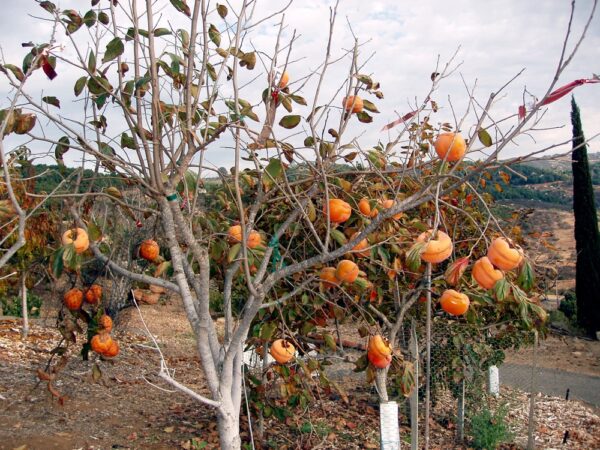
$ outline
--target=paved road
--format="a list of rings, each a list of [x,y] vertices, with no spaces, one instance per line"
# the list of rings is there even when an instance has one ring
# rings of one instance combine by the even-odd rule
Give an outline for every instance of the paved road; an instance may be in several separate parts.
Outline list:
[[[536,375],[537,390],[547,395],[565,398],[566,390],[570,389],[569,398],[583,401],[600,408],[600,376],[593,376],[554,369],[538,368]],[[500,383],[521,389],[528,392],[531,390],[531,375],[532,371],[530,366],[511,364],[504,364],[499,368],[500,376]]]

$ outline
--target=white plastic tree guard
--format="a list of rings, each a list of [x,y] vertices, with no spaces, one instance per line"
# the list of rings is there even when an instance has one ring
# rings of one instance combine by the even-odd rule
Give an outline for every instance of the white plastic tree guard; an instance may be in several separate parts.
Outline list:
[[[494,365],[489,367],[488,372],[488,389],[490,394],[497,397],[499,395],[500,385],[499,375],[499,371],[497,366]]]
[[[394,401],[387,401],[389,402],[380,403],[380,433],[381,439],[380,450],[399,450],[400,448],[399,421],[398,423],[398,404]]]

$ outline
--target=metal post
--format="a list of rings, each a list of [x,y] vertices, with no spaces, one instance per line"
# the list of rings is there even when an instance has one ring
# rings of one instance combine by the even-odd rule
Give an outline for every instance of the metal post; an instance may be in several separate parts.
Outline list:
[[[536,359],[538,343],[538,336],[537,331],[534,331],[534,342],[532,354],[532,369],[531,380],[530,399],[528,423],[528,437],[527,450],[535,450],[535,438],[534,434],[535,426],[535,398],[537,394],[537,386],[536,381],[537,363]]]
[[[458,399],[457,412],[457,442],[462,443],[464,440],[464,429],[465,407],[465,381],[464,376],[461,385],[461,391],[460,395]]]
[[[414,362],[414,369],[415,385],[410,396],[410,412],[411,434],[411,450],[418,450],[419,442],[418,409],[419,402],[418,399],[418,391],[419,369],[420,371],[419,363],[418,342],[417,338],[415,321],[413,319],[411,324],[410,349]]]
[[[431,263],[427,263],[426,268],[426,277],[425,281],[426,295],[426,306],[427,310],[426,321],[426,381],[425,404],[425,421],[424,444],[425,450],[429,450],[429,438],[430,428],[429,424],[430,416],[430,390],[431,368],[431,276],[432,270]]]

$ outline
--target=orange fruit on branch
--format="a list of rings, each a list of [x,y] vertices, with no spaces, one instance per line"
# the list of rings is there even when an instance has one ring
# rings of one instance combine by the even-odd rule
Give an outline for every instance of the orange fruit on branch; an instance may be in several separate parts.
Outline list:
[[[503,278],[504,278],[504,274],[499,270],[495,269],[488,257],[484,256],[476,261],[473,267],[472,271],[472,275],[475,280],[481,287],[485,289],[489,289],[493,288],[496,282]]]
[[[110,332],[112,330],[113,326],[113,322],[110,316],[109,316],[105,314],[100,317],[100,318],[98,322],[99,329],[100,329],[106,332]]]
[[[369,352],[368,351],[367,356],[367,357],[372,366],[378,369],[384,369],[388,367],[391,363],[392,359],[392,356],[377,356]]]
[[[352,253],[358,255],[356,256],[365,257],[369,257],[371,254],[369,247],[368,239],[364,238],[366,239],[361,240],[357,245],[352,248]],[[360,233],[361,232],[355,232],[350,238],[350,240],[354,240]]]
[[[269,350],[269,352],[274,359],[280,364],[285,364],[291,360],[292,360],[295,354],[295,348],[292,344],[287,341],[283,339],[276,339],[272,344]]]
[[[249,233],[247,241],[247,247],[251,249],[255,248],[261,245],[262,243],[262,238],[259,232],[253,230]]]
[[[351,96],[347,97],[344,97],[343,101],[343,105],[346,112],[357,113],[362,112],[364,105],[362,98],[358,96]]]
[[[508,271],[514,269],[520,265],[523,259],[523,253],[522,248],[503,237],[500,237],[493,240],[488,250],[487,257],[492,264],[499,269]]]
[[[102,295],[102,288],[101,286],[96,284],[92,284],[85,292],[85,300],[89,303],[94,305],[98,303],[101,299]]]
[[[67,309],[74,311],[78,310],[81,308],[83,301],[83,293],[80,289],[74,288],[65,293],[63,297],[64,303]]]
[[[464,294],[458,292],[452,289],[447,289],[449,290],[444,291],[440,299],[440,302],[442,309],[451,315],[458,316],[462,315],[466,313],[469,307],[470,303],[468,296]]]
[[[352,210],[350,205],[346,202],[340,199],[330,199],[328,203],[329,205],[329,215],[331,223],[342,223],[348,220],[352,214]],[[323,209],[323,213],[327,216],[327,205],[324,205]]]
[[[107,333],[100,333],[93,336],[90,343],[92,350],[97,353],[102,355],[109,350],[112,345],[113,341],[112,337]]]
[[[89,247],[89,238],[87,233],[84,229],[80,228],[66,230],[63,234],[61,239],[64,246],[65,245],[73,244],[76,253],[80,254],[86,251]]]
[[[341,260],[338,264],[336,270],[335,276],[339,281],[349,283],[353,283],[358,277],[359,273],[359,269],[357,265],[353,261],[347,260]]]
[[[278,86],[280,89],[284,89],[288,85],[290,77],[289,78],[289,73],[286,71],[284,71],[280,79]]]
[[[358,207],[360,212],[367,217],[368,217],[372,218],[377,216],[379,211],[375,208],[371,208],[369,200],[367,198],[363,198],[358,202]]]
[[[466,142],[460,133],[445,132],[440,134],[434,143],[435,150],[440,159],[450,162],[454,162],[459,160],[464,156],[466,148]]]
[[[377,356],[388,356],[392,355],[392,349],[389,341],[380,335],[376,335],[371,337],[370,337],[368,345],[368,351],[373,354]]]
[[[151,239],[149,239],[142,242],[139,249],[139,254],[142,258],[147,260],[151,262],[155,261],[159,257],[160,248],[157,242]]]
[[[118,343],[113,338],[112,341],[107,350],[103,353],[102,352],[102,356],[110,358],[117,356],[120,350]]]
[[[388,209],[392,208],[394,205],[396,203],[392,200],[391,199],[386,199],[388,200],[384,200],[382,203],[383,208]],[[402,219],[403,213],[401,212],[393,216],[394,221],[395,220],[399,220],[401,217]]]
[[[324,267],[319,274],[319,279],[324,289],[328,289],[337,286],[339,286],[340,282],[336,276],[336,268],[332,267]]]
[[[427,242],[421,254],[421,259],[426,262],[435,263],[439,263],[445,260],[451,256],[453,249],[453,243],[449,236],[444,232],[440,230],[437,231],[437,237],[433,238],[433,230],[429,230],[424,232],[417,238],[417,242]]]

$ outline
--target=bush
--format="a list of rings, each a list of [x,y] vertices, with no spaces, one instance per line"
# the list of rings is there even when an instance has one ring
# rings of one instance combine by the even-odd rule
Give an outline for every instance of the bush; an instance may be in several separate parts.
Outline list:
[[[489,450],[494,450],[502,443],[509,441],[512,437],[506,419],[506,415],[507,411],[505,406],[497,408],[493,415],[490,409],[486,408],[471,418],[470,423],[470,434],[472,438],[472,444],[475,449]]]
[[[577,317],[577,301],[576,297],[575,292],[571,291],[567,291],[564,296],[564,300],[561,301],[559,305],[558,310],[562,312],[571,321],[575,322]]]
[[[2,314],[7,316],[22,317],[21,310],[21,296],[16,297],[4,297],[0,298],[0,303]],[[27,302],[28,306],[29,317],[39,317],[42,298],[32,294],[28,294]]]

